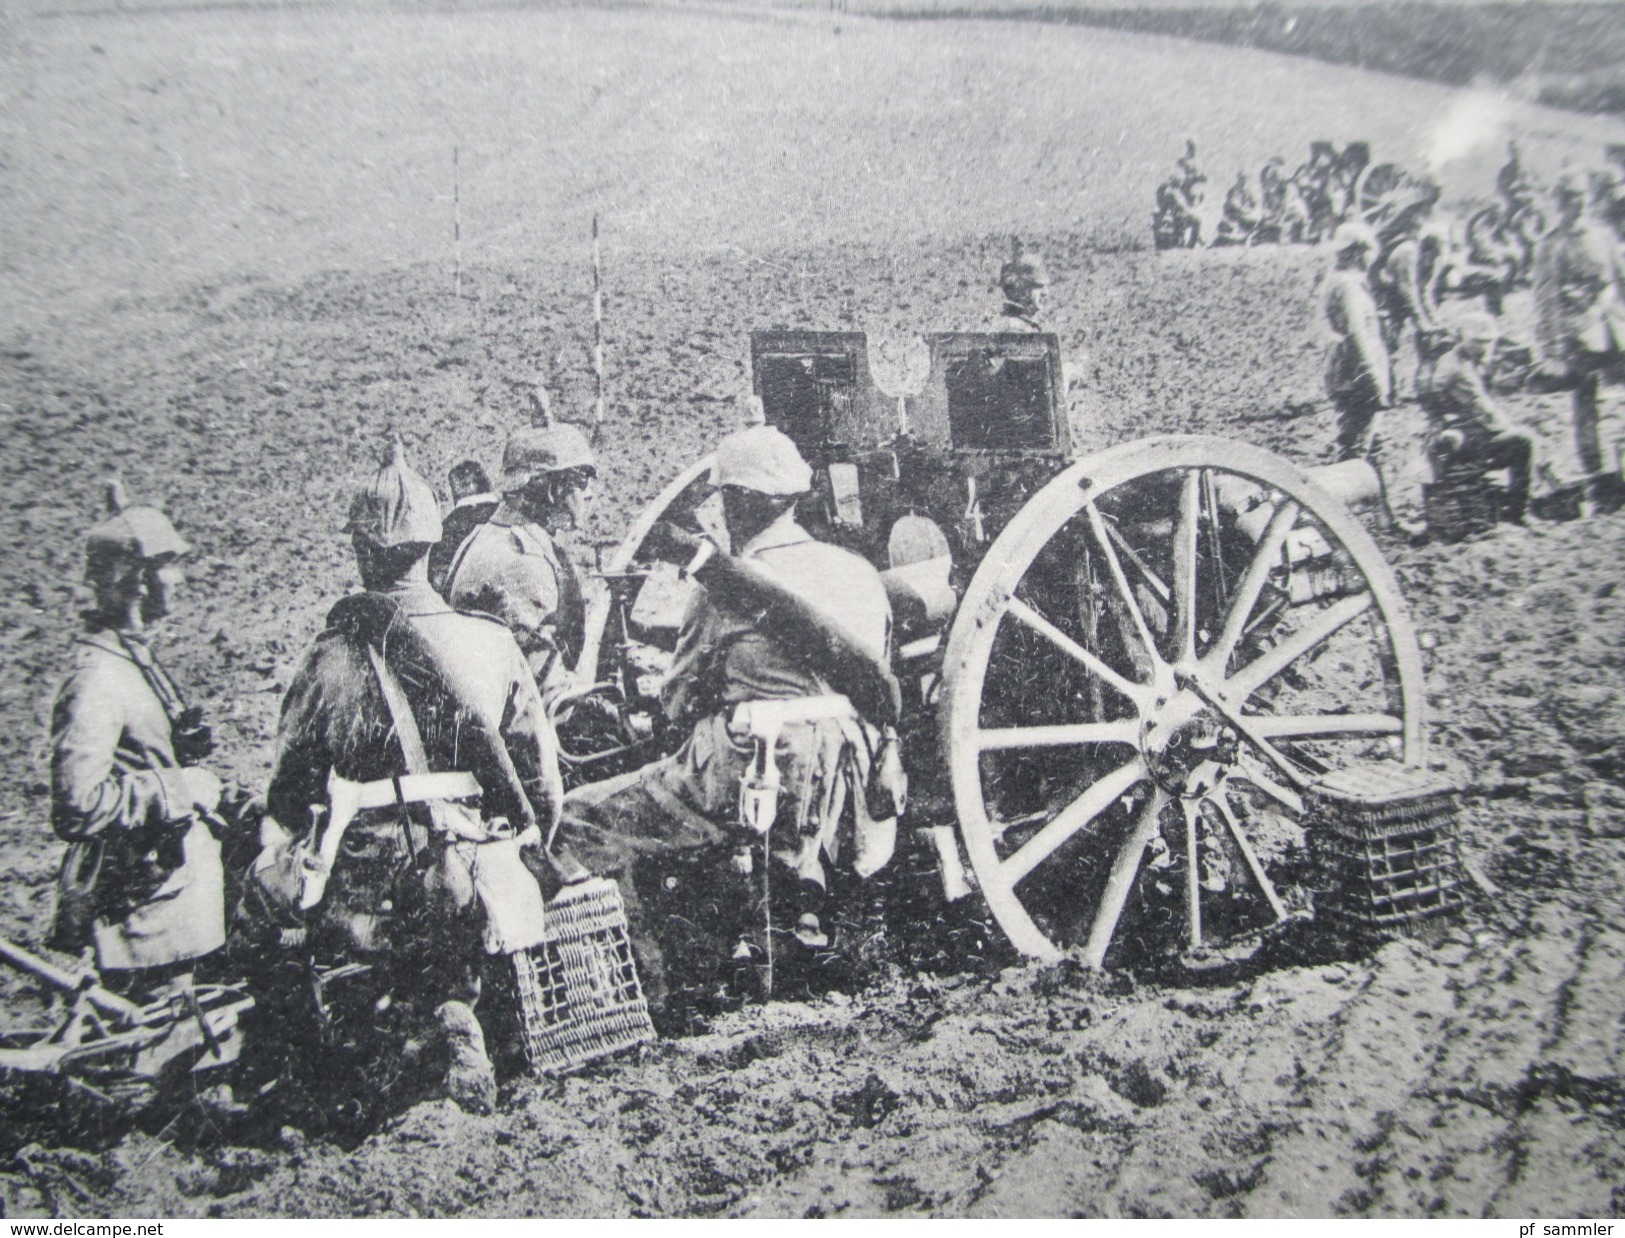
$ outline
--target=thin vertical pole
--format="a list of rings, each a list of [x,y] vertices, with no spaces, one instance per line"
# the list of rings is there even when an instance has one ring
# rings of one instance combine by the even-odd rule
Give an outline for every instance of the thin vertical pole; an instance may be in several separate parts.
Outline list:
[[[454,174],[454,295],[457,300],[462,300],[462,264],[460,208],[460,149],[454,146],[453,154]]]
[[[595,414],[595,425],[602,425],[605,414],[603,339],[603,318],[599,229],[598,215],[594,214],[592,224],[593,311],[594,317],[594,336],[593,363],[596,393]]]

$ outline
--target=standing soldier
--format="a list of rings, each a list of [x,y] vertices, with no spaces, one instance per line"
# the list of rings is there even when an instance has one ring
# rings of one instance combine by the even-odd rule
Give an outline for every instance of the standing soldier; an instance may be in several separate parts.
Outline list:
[[[1598,430],[1599,384],[1605,373],[1616,373],[1625,347],[1625,295],[1618,247],[1610,232],[1586,217],[1586,186],[1575,172],[1565,173],[1554,189],[1559,220],[1539,241],[1534,261],[1533,282],[1537,308],[1537,339],[1543,359],[1572,385],[1573,424],[1579,465],[1587,477],[1593,500],[1618,506],[1618,483],[1603,480],[1603,462]]]
[[[224,945],[223,882],[220,847],[208,824],[221,803],[220,779],[200,764],[213,748],[197,709],[184,706],[180,691],[148,646],[151,626],[170,613],[176,588],[183,579],[177,560],[190,549],[163,513],[154,507],[125,507],[117,482],[109,487],[110,516],[91,530],[86,543],[86,578],[95,599],[75,648],[75,666],[56,699],[52,723],[52,821],[55,832],[70,844],[62,871],[53,947],[76,952],[92,945],[106,985],[139,996],[188,987],[195,962]]]
[[[998,283],[1004,298],[1002,306],[989,325],[993,331],[1042,334],[1047,328],[1039,321],[1047,302],[1048,280],[1042,259],[1036,254],[1027,252],[1021,241],[1017,239],[1012,242],[1012,257],[1001,267]]]
[[[505,448],[501,481],[502,501],[490,518],[466,539],[447,572],[445,595],[457,608],[491,614],[509,626],[547,700],[552,701],[575,685],[570,669],[582,650],[585,622],[584,584],[581,575],[556,539],[558,533],[580,527],[590,503],[597,471],[593,452],[585,436],[572,425],[551,423],[542,400],[537,411],[545,423],[514,432]]]
[[[1372,230],[1363,223],[1340,224],[1333,238],[1337,266],[1327,282],[1323,308],[1327,322],[1339,338],[1328,358],[1324,377],[1336,418],[1335,458],[1338,462],[1365,457],[1370,451],[1376,414],[1392,404],[1391,361],[1382,337],[1378,311],[1367,278],[1367,269],[1377,244]]]
[[[1370,283],[1378,303],[1383,340],[1392,362],[1397,365],[1401,347],[1408,335],[1412,337],[1417,362],[1411,385],[1419,381],[1426,348],[1426,336],[1440,330],[1424,250],[1424,229],[1439,194],[1437,187],[1426,183],[1417,190],[1417,195],[1401,208],[1384,230],[1382,253],[1372,265]]]
[[[443,537],[431,552],[429,559],[429,574],[431,585],[444,594],[448,570],[461,544],[477,526],[486,522],[498,506],[499,498],[492,490],[486,470],[475,460],[465,460],[452,467],[448,474],[453,500],[452,506],[443,517]]]
[[[539,924],[540,896],[516,849],[551,836],[563,795],[554,742],[538,692],[511,634],[495,619],[455,612],[427,583],[427,554],[443,534],[437,503],[429,485],[403,462],[398,442],[372,482],[356,495],[347,526],[365,590],[339,602],[293,678],[282,706],[273,772],[267,796],[267,849],[255,866],[254,909],[301,922],[297,945],[328,961],[372,959],[392,964],[390,999],[420,1017],[432,1012],[449,1055],[445,1089],[465,1109],[490,1111],[496,1087],[482,1029],[473,1013],[485,943],[523,932],[533,916]],[[376,791],[391,808],[351,824],[316,898],[294,897],[326,840],[296,836],[330,804],[335,778]],[[509,939],[501,949],[526,948],[536,942]]]

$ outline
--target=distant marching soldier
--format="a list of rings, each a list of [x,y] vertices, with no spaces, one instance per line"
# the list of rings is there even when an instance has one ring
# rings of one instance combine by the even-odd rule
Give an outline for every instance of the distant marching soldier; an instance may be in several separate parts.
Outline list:
[[[180,690],[149,646],[151,627],[171,612],[175,590],[184,578],[177,562],[190,549],[164,514],[153,506],[125,506],[116,482],[108,494],[112,515],[89,531],[86,544],[86,579],[95,597],[74,647],[74,665],[55,702],[51,727],[52,821],[56,834],[71,844],[62,869],[53,946],[75,953],[91,945],[105,985],[142,997],[187,988],[196,961],[224,945],[223,880],[220,845],[208,822],[221,806],[222,780],[201,764],[214,747],[198,710],[185,706]]]
[[[1337,266],[1327,281],[1323,304],[1326,321],[1338,338],[1328,357],[1324,379],[1336,416],[1335,458],[1338,462],[1365,457],[1370,452],[1376,413],[1392,405],[1391,361],[1382,336],[1380,318],[1366,273],[1377,243],[1373,231],[1363,223],[1352,222],[1339,225],[1333,238]]]
[[[500,482],[502,501],[487,521],[477,526],[461,546],[448,571],[444,595],[458,608],[491,614],[509,626],[549,702],[576,686],[570,669],[581,653],[585,631],[585,582],[556,536],[581,526],[591,501],[597,469],[593,450],[582,432],[569,424],[553,424],[544,398],[536,405],[540,424],[514,432],[506,445]]]

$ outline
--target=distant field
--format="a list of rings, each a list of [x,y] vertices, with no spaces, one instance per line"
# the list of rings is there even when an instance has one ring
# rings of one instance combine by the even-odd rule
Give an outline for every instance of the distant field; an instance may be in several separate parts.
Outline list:
[[[976,16],[1085,25],[1162,34],[1287,53],[1458,85],[1488,82],[1515,88],[1520,96],[1581,111],[1625,112],[1625,29],[1617,5],[1598,2],[1547,4],[1472,3],[1386,3],[1351,5],[1332,0],[1291,3],[1183,3],[1179,0],[1152,0],[1129,6],[1080,0],[851,0],[851,10],[902,17],[936,18]]]
[[[1299,158],[1311,140],[1368,140],[1378,158],[1430,168],[1457,204],[1487,196],[1507,138],[1518,137],[1541,176],[1625,138],[1619,123],[1258,51],[1127,32],[1020,22],[878,20],[756,8],[514,9],[463,12],[225,6],[210,9],[11,18],[0,48],[0,330],[25,331],[76,308],[236,277],[292,281],[326,270],[436,262],[453,265],[453,195],[459,193],[463,261],[501,265],[584,254],[593,213],[602,217],[605,253],[736,248],[754,256],[842,241],[889,244],[1023,231],[1065,232],[1105,249],[1145,246],[1154,188],[1191,136],[1216,186],[1278,154]]]

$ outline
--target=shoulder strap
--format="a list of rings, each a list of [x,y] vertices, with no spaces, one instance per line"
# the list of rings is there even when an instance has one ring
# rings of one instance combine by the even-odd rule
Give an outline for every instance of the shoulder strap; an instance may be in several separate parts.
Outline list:
[[[422,774],[431,772],[420,732],[403,688],[375,645],[368,643],[366,650],[391,717],[409,774]]]
[[[469,697],[456,676],[448,676],[406,618],[398,604],[386,595],[368,592],[351,596],[336,604],[328,616],[329,630],[336,631],[365,647],[391,715],[410,772],[428,772],[426,751],[407,696],[384,653],[386,633],[394,656],[406,659],[405,665],[429,678],[458,712],[467,728],[465,739],[483,749],[490,762],[491,772],[504,783],[522,828],[535,824],[534,811],[502,737],[499,719],[486,717],[478,703]],[[418,771],[410,768],[414,760],[421,763]],[[496,789],[486,786],[488,797]]]
[[[173,729],[178,724],[186,706],[174,682],[147,647],[138,641],[127,640],[122,633],[114,633],[120,645],[136,666],[160,703]]]

